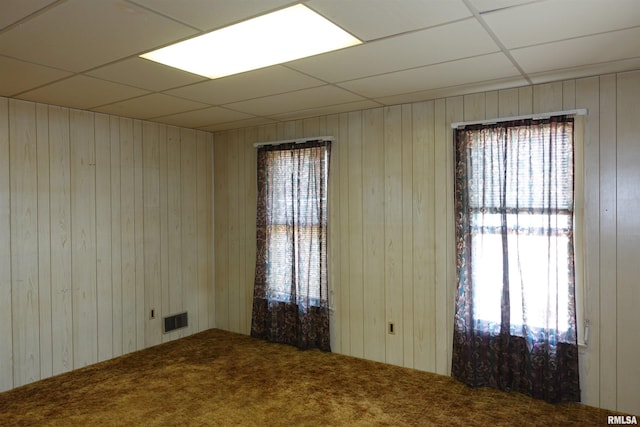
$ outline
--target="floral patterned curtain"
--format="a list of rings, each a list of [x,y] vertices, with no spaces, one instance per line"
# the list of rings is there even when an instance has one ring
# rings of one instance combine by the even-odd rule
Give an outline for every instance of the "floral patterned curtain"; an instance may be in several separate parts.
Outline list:
[[[302,349],[317,348],[330,352],[328,287],[327,274],[327,195],[330,149],[330,141],[317,141],[300,144],[287,144],[260,147],[258,151],[257,253],[253,305],[251,335],[272,341],[290,344]]]
[[[458,289],[456,297],[452,375],[471,386],[486,386],[522,392],[551,402],[580,400],[575,302],[573,230],[573,118],[561,116],[545,120],[527,120],[489,125],[469,126],[456,132],[455,200]]]

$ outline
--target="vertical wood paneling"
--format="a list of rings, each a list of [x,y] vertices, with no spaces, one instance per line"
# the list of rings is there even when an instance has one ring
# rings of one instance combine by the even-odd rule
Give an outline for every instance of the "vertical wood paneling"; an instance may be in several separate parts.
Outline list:
[[[330,135],[331,133],[329,132],[327,127],[328,123],[328,116],[320,116],[322,117],[318,117],[318,124],[317,135]]]
[[[512,88],[512,89],[499,90],[498,101],[499,102],[498,111],[499,117],[511,117],[519,115],[519,88]]]
[[[195,131],[183,129],[181,135],[182,154],[181,159],[181,190],[182,196],[181,200],[182,206],[181,216],[182,224],[182,249],[183,253],[182,266],[183,300],[185,309],[189,314],[189,326],[183,330],[183,334],[190,334],[197,330],[198,317],[197,312],[197,289],[196,282],[197,278],[196,265],[197,253],[196,230],[196,202],[195,198],[196,180],[196,136]]]
[[[211,134],[189,130],[185,156],[178,138],[169,154],[167,126],[29,102],[0,98],[0,232],[3,237],[0,241],[0,391],[128,352],[207,327],[212,323],[212,226],[212,193]],[[181,311],[183,300],[183,270],[191,288],[184,290],[194,328],[163,336],[160,316],[174,298]],[[147,318],[152,306],[160,317],[153,320]],[[179,136],[180,129],[173,128],[173,136]]]
[[[160,161],[159,152],[160,128],[158,124],[145,122],[142,127],[143,203],[143,215],[144,219],[143,230],[144,264],[144,306],[143,311],[145,315],[144,342],[145,347],[156,345],[162,342],[162,327],[160,319],[160,311],[162,299],[162,289],[159,285],[162,279],[161,270],[161,232],[160,209]],[[151,310],[158,314],[155,318],[151,318]]]
[[[38,296],[39,305],[40,357],[40,377],[48,377],[52,375],[52,320],[51,313],[52,309],[51,286],[51,243],[49,193],[49,123],[48,106],[41,104],[36,104],[37,164],[37,178],[38,196],[37,200],[38,246],[38,281],[39,285]]]
[[[145,322],[147,317],[145,299],[145,278],[144,255],[144,221],[143,208],[144,204],[143,199],[143,159],[142,122],[139,120],[133,120],[133,134],[134,186],[133,190],[134,194],[134,242],[135,264],[135,321],[136,351],[145,347]]]
[[[245,269],[247,302],[246,300],[244,304],[246,313],[245,316],[243,333],[249,333],[251,326],[252,304],[254,280],[255,276],[256,253],[255,249],[256,245],[256,228],[257,206],[257,149],[252,145],[258,141],[258,136],[257,129],[253,128],[245,131],[245,139],[246,143],[245,150],[245,168],[246,202],[245,206],[246,210],[245,239],[246,245],[244,249],[244,258],[246,261]]]
[[[444,217],[440,226],[444,227],[445,233],[442,240],[436,239],[441,245],[440,260],[436,251],[436,265],[442,265],[440,276],[441,284],[435,288],[444,292],[444,311],[446,315],[442,316],[442,327],[437,327],[438,338],[436,364],[438,373],[449,374],[451,370],[451,354],[453,335],[453,324],[455,293],[457,286],[455,258],[455,247],[454,208],[453,157],[454,153],[453,134],[450,123],[462,120],[463,110],[460,97],[446,99],[445,110],[445,118],[444,122],[436,118],[436,141],[445,142],[440,160],[443,168],[439,175],[437,170],[435,176],[442,176],[444,187],[444,197],[439,199],[439,203],[444,205]],[[439,337],[444,334],[444,339]],[[436,223],[436,228],[440,227]]]
[[[71,193],[69,123],[69,110],[61,107],[49,107],[50,133],[50,189],[51,267],[52,305],[52,367],[54,375],[73,369],[73,311],[71,279],[72,242],[71,235]]]
[[[447,202],[447,186],[448,176],[450,172],[447,168],[448,151],[453,149],[450,138],[452,131],[448,126],[449,122],[454,121],[456,115],[462,120],[464,100],[461,96],[436,102],[434,127],[435,137],[435,174],[434,178],[435,188],[434,204],[436,202],[435,213],[435,318],[436,323],[435,334],[435,371],[439,373],[446,373],[448,349],[447,340],[449,315],[448,298],[448,287],[455,285],[448,283],[448,271],[447,260],[448,256],[447,233],[448,211]]]
[[[492,91],[485,94],[485,99],[484,116],[486,119],[499,117],[498,110],[499,112],[499,97],[497,91]]]
[[[240,288],[242,279],[239,275],[240,263],[240,233],[241,227],[239,215],[239,202],[242,197],[229,197],[229,203],[224,207],[228,212],[228,234],[235,237],[229,239],[227,248],[228,254],[227,266],[228,270],[228,299],[227,303],[229,307],[227,317],[228,315],[229,330],[235,332],[239,332],[240,328],[240,312],[239,308]],[[232,195],[239,191],[239,164],[240,160],[239,155],[239,147],[242,142],[239,139],[239,130],[230,131],[231,142],[229,149],[229,155],[226,160],[228,163],[229,172],[227,185],[229,193]]]
[[[110,133],[111,129],[109,116],[98,113],[95,117],[95,190],[96,197],[95,204],[96,226],[96,267],[97,299],[98,361],[106,360],[113,357],[113,298],[112,265],[111,260],[112,254],[111,237],[111,146]]]
[[[348,152],[349,165],[348,188],[349,195],[348,204],[348,221],[349,253],[348,257],[350,266],[349,273],[349,291],[350,337],[351,355],[358,357],[364,357],[364,313],[363,254],[364,250],[363,243],[363,190],[364,186],[363,177],[363,112],[353,112],[348,114],[348,139],[349,143]]]
[[[599,357],[600,333],[599,325],[600,311],[600,266],[598,249],[600,245],[600,222],[599,218],[600,202],[600,176],[599,77],[590,78],[577,80],[575,84],[575,108],[587,108],[588,114],[584,121],[584,170],[589,172],[584,175],[585,196],[583,229],[584,245],[582,251],[585,269],[584,274],[584,318],[590,324],[587,348],[580,360],[580,375],[582,387],[582,401],[586,404],[594,406],[600,406],[600,374],[599,369],[600,361]]]
[[[524,87],[518,88],[518,115],[524,115],[533,113],[533,87],[531,86]]]
[[[246,283],[248,279],[245,275],[246,271],[244,267],[243,256],[244,249],[242,245],[245,240],[246,229],[245,225],[248,220],[245,215],[247,202],[246,197],[240,197],[236,206],[237,211],[236,215],[237,221],[237,250],[234,246],[237,262],[232,266],[236,269],[238,278],[237,285],[237,299],[233,302],[235,309],[237,320],[237,332],[242,332],[248,326],[243,322],[246,318],[248,308],[245,302],[248,299]],[[248,166],[245,158],[246,152],[245,134],[244,130],[239,130],[238,134],[237,157],[238,161],[237,174],[237,191],[244,191],[240,189],[246,188],[245,177],[245,168]]]
[[[349,116],[346,112],[339,115],[339,128],[340,142],[338,145],[337,150],[333,149],[334,156],[338,156],[342,160],[339,172],[339,222],[330,225],[330,227],[339,227],[341,260],[350,260],[349,210],[350,204],[349,190],[350,174],[350,163]],[[340,297],[338,306],[334,306],[341,313],[340,336],[341,341],[340,346],[341,351],[345,354],[353,354],[351,348],[351,323],[352,315],[350,309],[351,270],[350,262],[341,262],[340,273]]]
[[[305,136],[304,129],[304,125],[306,121],[311,120],[315,122],[318,119],[313,118],[311,119],[303,119],[295,120],[295,133],[289,137],[295,139],[299,138],[303,138]]]
[[[522,115],[538,112],[587,107],[590,115],[585,122],[585,166],[586,170],[585,237],[587,318],[592,322],[588,347],[580,349],[583,398],[587,402],[614,409],[622,402],[620,392],[630,397],[636,389],[620,378],[620,366],[631,372],[638,367],[625,356],[628,349],[617,334],[617,323],[635,317],[622,312],[616,289],[624,287],[625,300],[634,301],[635,293],[619,279],[624,274],[637,274],[619,261],[620,240],[616,212],[620,215],[616,190],[620,191],[616,166],[617,152],[616,131],[629,126],[629,118],[618,120],[615,75],[598,78],[565,81],[475,94],[401,106],[339,114],[337,121],[339,140],[333,152],[332,168],[339,171],[330,184],[330,198],[337,210],[331,214],[332,241],[329,267],[338,314],[332,315],[333,349],[345,354],[379,360],[384,348],[386,361],[447,374],[450,369],[454,298],[456,290],[453,203],[453,137],[449,122]],[[330,117],[320,117],[243,130],[258,133],[260,141],[271,130],[272,139],[288,139],[329,128]],[[400,337],[380,337],[378,314],[382,305],[386,320],[394,320],[402,333],[402,361],[394,340]],[[384,294],[381,305],[379,297],[381,279],[375,275],[378,262],[384,265]],[[230,144],[230,131],[216,134],[216,146]],[[230,172],[216,167],[225,160],[215,160],[216,179],[227,180]],[[240,233],[228,233],[221,237],[215,232],[216,248],[220,239],[232,239]],[[221,291],[228,292],[235,275],[228,275]],[[234,195],[214,192],[216,204]],[[232,159],[227,148],[216,147],[226,160]],[[634,77],[628,83],[632,94],[638,84]],[[382,204],[379,198],[381,175],[384,187]],[[373,230],[384,235],[382,247]],[[395,318],[399,303],[403,320]],[[249,209],[249,198],[245,196],[243,210]],[[400,287],[403,291],[401,300],[397,299]],[[383,155],[378,147],[383,139]],[[633,252],[629,242],[624,249]],[[635,148],[629,147],[632,159]],[[216,267],[221,261],[216,254]],[[399,279],[403,286],[395,287]]]
[[[456,256],[455,246],[454,203],[454,149],[453,134],[450,123],[460,120],[462,112],[459,104],[455,98],[449,102],[449,98],[446,103],[446,124],[442,131],[445,135],[446,147],[444,161],[446,197],[441,202],[446,206],[446,237],[445,242],[446,252],[442,259],[445,271],[446,295],[446,315],[443,322],[446,339],[446,345],[437,347],[441,354],[437,356],[437,363],[440,367],[440,372],[446,374],[451,373],[451,354],[453,334],[454,300],[457,287],[457,279],[455,262]]]
[[[167,130],[167,166],[168,184],[167,193],[168,215],[168,230],[167,234],[168,242],[168,271],[169,301],[166,312],[162,312],[164,316],[175,314],[183,311],[182,254],[182,235],[181,212],[181,152],[180,129],[170,125]],[[169,340],[181,336],[182,330],[176,330],[166,335]]]
[[[70,110],[71,201],[72,272],[73,320],[73,335],[74,369],[97,362],[97,305],[96,282],[96,251],[95,232],[96,228],[95,205],[95,172],[94,115],[84,111]]]
[[[134,132],[132,119],[120,118],[120,197],[121,263],[122,297],[122,348],[124,354],[137,350],[136,330],[136,295],[135,228],[134,169]]]
[[[9,107],[9,101],[5,98],[0,98],[0,235],[4,237],[0,239],[0,344],[0,392],[13,388],[13,340],[12,336],[13,330],[11,309],[12,305],[11,254],[11,215],[10,158]]]
[[[160,220],[160,251],[161,303],[159,309],[158,316],[163,317],[172,314],[170,310],[170,289],[172,288],[169,277],[169,209],[168,196],[169,180],[168,161],[168,140],[170,131],[169,127],[165,127],[160,138],[158,147],[159,175],[159,198]],[[162,334],[162,343],[170,340],[171,334]]]
[[[335,138],[332,144],[329,170],[328,187],[329,198],[328,203],[329,214],[328,225],[328,264],[330,317],[331,348],[333,352],[341,353],[342,323],[342,314],[341,310],[340,291],[343,285],[341,281],[341,264],[340,227],[340,189],[339,185],[340,175],[340,158],[338,154],[340,141],[339,115],[332,115],[327,117],[325,126],[326,134]]]
[[[11,230],[10,236],[11,244],[12,306],[21,308],[12,311],[14,378],[14,385],[17,386],[31,382],[40,378],[38,275],[37,192],[36,115],[35,105],[27,102],[10,100],[10,133],[11,137],[10,152]]]
[[[199,131],[196,136],[197,141],[196,152],[196,225],[197,233],[196,237],[197,249],[197,277],[196,281],[197,293],[198,332],[209,328],[209,306],[211,298],[211,284],[209,268],[211,262],[208,245],[212,238],[211,230],[209,229],[210,219],[209,212],[211,197],[211,181],[208,174],[211,161],[210,149],[211,141],[208,135]]]
[[[640,275],[640,219],[638,215],[640,208],[640,149],[639,137],[640,133],[640,70],[619,74],[617,80],[617,195],[617,270],[618,288],[616,293],[618,317],[616,326],[617,336],[617,358],[616,363],[618,375],[617,392],[617,410],[629,413],[640,414],[640,395],[639,391],[640,367],[638,355],[640,351],[640,332],[637,326],[640,322],[640,287],[637,282]]]
[[[229,131],[215,135],[213,163],[202,162],[200,134],[194,148],[182,147],[179,128],[168,127],[154,138],[159,143],[154,184],[149,176],[144,125],[163,130],[164,126],[110,116],[108,129],[104,116],[51,107],[0,98],[0,232],[10,237],[0,240],[0,390],[108,357],[110,335],[113,356],[137,349],[148,334],[158,336],[147,318],[151,295],[161,295],[162,315],[189,310],[193,328],[161,336],[164,341],[204,328],[204,319],[228,329],[230,316],[238,316],[238,329],[248,333],[255,250],[255,152],[249,143],[321,133],[340,135],[333,151],[332,221],[330,273],[334,295],[334,350],[360,357],[384,357],[390,362],[445,373],[449,370],[455,276],[452,242],[452,138],[449,122],[489,115],[512,116],[538,111],[588,107],[585,123],[585,203],[586,317],[591,323],[589,344],[580,351],[583,401],[608,408],[637,411],[637,340],[626,324],[637,324],[637,290],[635,286],[637,250],[635,193],[637,145],[631,135],[637,134],[637,72],[489,92],[383,109],[293,121],[236,131],[244,146],[233,153],[228,144]],[[374,220],[385,225],[379,228],[384,276],[365,282],[365,265],[372,264],[365,241],[372,237]],[[402,361],[396,360],[398,349],[386,341],[386,315],[401,326]],[[241,237],[238,241],[238,264],[230,271],[229,240]],[[202,234],[215,235],[207,241],[212,266],[205,273]],[[159,280],[150,280],[149,257],[160,260]],[[372,291],[383,290],[381,310],[368,306]],[[148,247],[149,224],[158,229],[157,248]],[[373,201],[371,188],[383,195],[375,213],[366,206]],[[382,141],[382,155],[367,152],[370,141]],[[230,202],[235,202],[238,223],[229,225]],[[367,170],[370,158],[383,160],[379,171]],[[23,276],[35,278],[35,287],[24,288]],[[379,312],[379,328],[364,322]],[[235,194],[229,193],[230,174],[235,174]],[[150,206],[157,206],[159,219],[147,215]],[[230,299],[230,286],[239,286],[235,299]],[[215,287],[203,283],[206,277],[215,277]],[[237,170],[227,166],[236,155]],[[104,305],[111,294],[111,313]],[[402,319],[395,318],[399,300]],[[191,172],[183,170],[191,157]],[[194,294],[199,302],[186,300]]]
[[[324,134],[324,132],[320,132],[320,117],[311,117],[313,118],[304,119],[302,122],[302,137],[323,136],[320,134]]]
[[[168,278],[167,227],[167,199],[166,195],[167,183],[167,148],[166,144],[167,140],[167,125],[159,125],[157,140],[155,143],[157,152],[157,210],[158,231],[157,242],[159,246],[157,249],[157,259],[159,264],[157,268],[158,282],[154,283],[147,280],[146,286],[152,286],[156,288],[152,292],[154,300],[154,308],[157,321],[149,325],[149,327],[158,329],[157,335],[157,339],[159,343],[166,341],[163,332],[163,318],[166,312],[166,304],[168,301],[168,291],[169,287]]]
[[[111,183],[110,188],[111,216],[111,224],[110,229],[111,235],[112,299],[112,352],[114,357],[123,354],[123,304],[122,281],[122,255],[121,250],[122,246],[121,215],[121,166],[120,143],[120,119],[112,116],[109,119],[110,133],[109,131],[110,147],[110,171]]]
[[[616,162],[617,144],[616,115],[616,75],[602,76],[600,82],[600,233],[600,374],[600,402],[603,407],[610,408],[616,408],[617,396],[617,371],[616,367],[617,355],[617,301],[618,283],[616,263],[617,255],[617,227],[616,223],[617,201],[616,193],[617,187]]]
[[[207,157],[209,160],[207,166],[207,191],[208,195],[207,204],[207,213],[208,217],[207,230],[208,241],[207,242],[207,247],[209,254],[207,271],[209,280],[208,285],[209,298],[207,306],[208,312],[208,326],[211,328],[216,326],[215,315],[216,300],[215,287],[215,263],[214,240],[214,174],[213,169],[214,159],[213,154],[214,150],[213,141],[213,135],[209,135],[207,142]]]
[[[296,121],[288,121],[290,122],[280,123],[277,124],[275,133],[272,133],[272,136],[267,136],[270,132],[263,132],[261,138],[260,136],[259,141],[280,140],[287,140],[296,138]],[[266,129],[273,128],[273,126],[265,126],[262,130]]]
[[[293,122],[281,123],[277,126],[273,124],[265,125],[260,127],[258,131],[258,141],[273,141],[279,138],[285,138],[290,139],[295,138],[296,130],[296,121]],[[278,129],[282,128],[285,130],[284,134],[278,133]]]
[[[563,107],[563,86],[562,82],[555,82],[544,84],[533,86],[533,113],[561,111]]]
[[[412,109],[412,123],[413,213],[412,233],[413,237],[412,257],[414,286],[413,287],[413,308],[414,340],[413,350],[414,368],[435,371],[435,333],[436,327],[435,316],[425,316],[425,313],[433,313],[435,306],[435,223],[435,182],[434,101],[415,103]]]
[[[363,190],[362,202],[363,218],[362,222],[363,232],[363,289],[359,296],[360,302],[363,306],[364,334],[364,358],[379,361],[385,361],[385,347],[381,343],[385,343],[385,239],[384,162],[384,133],[383,108],[378,108],[363,111],[362,146],[362,182]]]
[[[394,321],[394,334],[386,333],[386,353],[385,362],[401,366],[404,360],[403,288],[403,228],[402,224],[403,220],[402,163],[403,158],[402,131],[402,105],[390,107],[385,107],[384,112],[384,211],[384,299],[387,322]]]
[[[228,301],[230,289],[228,264],[229,254],[228,250],[229,244],[229,222],[228,209],[230,198],[230,190],[228,185],[229,175],[232,171],[228,166],[227,151],[232,148],[228,143],[214,141],[214,172],[215,176],[214,187],[215,200],[214,209],[214,230],[215,242],[214,246],[215,258],[215,288],[216,302],[215,313],[216,327],[222,329],[229,330],[229,305]],[[223,136],[228,137],[227,132]]]
[[[576,84],[575,80],[568,80],[563,82],[562,83],[562,110],[570,110],[576,108]]]
[[[402,152],[401,165],[402,216],[402,275],[401,279],[402,287],[402,298],[401,305],[402,319],[403,355],[402,366],[414,368],[414,304],[413,247],[414,243],[413,226],[413,176],[413,106],[405,103],[402,107],[402,135],[401,148]],[[424,168],[428,167],[425,163]]]
[[[477,94],[465,95],[463,99],[462,105],[464,110],[463,113],[463,120],[468,121],[481,120],[485,118],[485,106],[486,101],[484,93],[475,93]]]
[[[436,323],[433,339],[435,343],[435,363],[434,370],[438,373],[446,373],[447,357],[447,325],[448,319],[447,298],[447,274],[446,255],[447,226],[446,187],[448,171],[446,169],[447,150],[453,150],[453,147],[448,145],[447,133],[452,133],[451,128],[447,129],[447,122],[451,113],[447,114],[447,111],[458,111],[461,116],[463,113],[463,97],[450,98],[436,101],[434,113],[434,142],[435,160],[434,183],[435,190],[433,201],[436,205],[434,215],[435,221],[434,242],[435,248],[434,254],[435,264],[434,279],[435,292],[434,296],[435,304],[434,310]]]

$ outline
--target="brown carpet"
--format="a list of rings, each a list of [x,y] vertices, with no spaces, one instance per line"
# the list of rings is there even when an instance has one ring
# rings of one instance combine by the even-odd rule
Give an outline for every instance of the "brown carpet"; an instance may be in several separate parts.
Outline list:
[[[506,393],[486,388],[472,389],[449,377],[334,354],[311,351],[303,352],[289,346],[268,343],[242,335],[213,329],[185,338],[31,384],[0,394],[0,426],[21,425],[122,425],[131,426],[212,425],[363,426],[378,425],[399,426],[408,425],[497,426],[605,425],[611,412],[577,404],[551,405],[517,393]]]

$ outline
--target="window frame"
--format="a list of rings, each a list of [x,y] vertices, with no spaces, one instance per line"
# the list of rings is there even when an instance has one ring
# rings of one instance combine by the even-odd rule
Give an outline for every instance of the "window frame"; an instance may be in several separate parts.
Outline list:
[[[574,119],[573,140],[574,195],[573,204],[573,237],[575,302],[577,343],[578,347],[587,347],[587,342],[589,322],[585,314],[587,303],[585,287],[585,279],[586,275],[584,262],[585,254],[585,221],[584,217],[585,213],[585,175],[584,164],[585,160],[584,137],[584,118],[587,110],[570,110],[572,111],[545,114],[543,118],[564,115]],[[491,120],[464,123],[464,122],[450,124],[454,131],[453,141],[456,141],[456,130],[463,129],[466,125],[489,124],[496,124],[525,119],[536,119],[540,117],[524,116],[508,117]],[[452,144],[453,158],[452,171],[455,176],[456,167],[455,162],[456,152],[455,144]],[[454,243],[454,260],[458,257]]]
[[[279,235],[290,236],[290,230],[315,230],[307,235],[318,236],[324,226],[328,244],[328,216],[329,210],[328,206],[329,174],[329,154],[330,150],[327,145],[320,145],[315,148],[322,148],[324,152],[324,166],[322,184],[322,197],[318,209],[322,210],[323,202],[325,207],[325,214],[309,223],[303,223],[297,222],[290,224],[280,221],[266,221],[267,241],[265,245],[267,252],[267,259],[272,260],[270,254],[273,247],[273,242],[271,238],[274,234]],[[285,289],[292,283],[275,284],[271,282],[269,268],[265,276],[266,292],[270,300],[286,303],[294,302],[291,289]],[[308,290],[306,302],[311,307],[321,307],[323,299],[322,290],[322,270],[315,273],[317,280],[313,282],[318,286],[312,290]],[[292,144],[284,144],[287,146],[271,151],[276,152],[280,151],[285,152],[298,149],[314,148]],[[322,248],[317,246],[317,262],[310,265],[317,265],[320,270],[322,266]],[[328,279],[328,248],[325,248],[325,269],[324,276]],[[288,199],[283,202],[294,204],[293,198],[289,199],[287,194],[283,194]],[[310,245],[321,245],[321,242],[311,242]],[[289,170],[295,165],[288,165]],[[328,301],[328,294],[324,299]],[[305,167],[311,167],[308,163]],[[282,201],[278,199],[278,203],[282,203]],[[294,235],[299,233],[294,231]],[[310,254],[310,259],[314,254]]]

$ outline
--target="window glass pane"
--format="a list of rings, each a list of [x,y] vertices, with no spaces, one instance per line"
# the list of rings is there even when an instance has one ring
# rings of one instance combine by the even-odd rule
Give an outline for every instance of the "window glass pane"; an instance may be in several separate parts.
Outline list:
[[[573,206],[573,123],[552,123],[517,124],[489,126],[464,131],[464,157],[462,176],[467,187],[464,192],[469,229],[470,256],[462,266],[470,272],[472,298],[471,311],[479,327],[489,324],[491,330],[499,330],[503,315],[508,316],[511,334],[525,336],[527,332],[524,327],[567,332],[573,326],[570,297],[573,285],[573,252],[572,248]],[[508,313],[502,313],[502,306],[508,307]],[[508,283],[507,293],[503,288]]]
[[[558,209],[573,209],[572,191],[573,181],[572,167],[573,161],[571,140],[573,135],[565,130],[556,132],[554,136],[556,143],[551,145],[544,141],[549,141],[552,130],[550,126],[540,126],[536,132],[531,131],[532,127],[521,127],[484,129],[472,133],[469,156],[470,188],[470,205],[474,208],[496,209],[501,206],[505,208],[515,208],[544,209],[550,204]],[[506,164],[498,160],[507,158]],[[549,195],[553,195],[554,199],[549,201]],[[504,203],[502,200],[504,188]]]
[[[519,335],[523,334],[521,328],[524,323],[537,327],[557,329],[561,332],[566,332],[569,325],[568,301],[570,273],[567,263],[570,242],[567,233],[568,215],[556,215],[552,217],[555,227],[545,228],[542,224],[549,222],[549,215],[525,215],[526,222],[521,221],[517,222],[518,215],[507,215],[508,230],[507,241],[510,308],[510,316],[513,332]],[[475,319],[497,324],[501,324],[501,304],[503,281],[503,239],[500,233],[501,214],[483,215],[474,215],[472,238],[472,279],[474,283],[473,307]],[[547,310],[550,304],[557,308],[554,310]],[[522,301],[527,301],[524,309]]]
[[[302,304],[319,305],[322,298],[326,299],[326,291],[322,292],[327,282],[326,271],[327,177],[328,150],[323,145],[306,148],[295,148],[291,150],[275,150],[267,153],[267,174],[266,245],[266,255],[267,259],[266,278],[267,291],[271,299]]]

